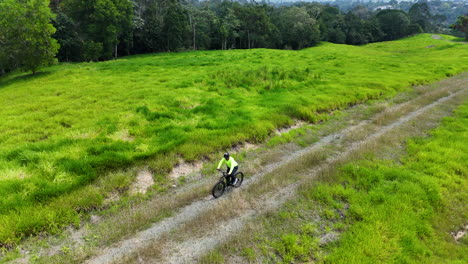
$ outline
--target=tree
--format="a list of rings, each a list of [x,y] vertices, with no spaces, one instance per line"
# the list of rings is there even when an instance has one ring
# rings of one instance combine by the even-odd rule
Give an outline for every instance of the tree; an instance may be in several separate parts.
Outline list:
[[[445,24],[445,22],[447,19],[447,17],[445,15],[437,14],[433,16],[431,20],[433,25],[435,28],[435,32],[441,33],[442,32],[443,32],[448,29],[447,28]]]
[[[131,37],[133,25],[133,6],[131,0],[65,0],[62,4],[64,12],[74,20],[80,30],[79,34],[83,40],[86,52],[86,47],[92,47],[92,51],[98,46],[102,46],[102,51],[99,58],[108,59],[118,56],[118,48],[120,44],[125,43],[130,46]]]
[[[181,5],[178,0],[170,0],[167,11],[164,17],[164,21],[162,29],[162,34],[165,41],[165,45],[166,50],[173,51],[186,47],[190,36],[189,18],[187,12]]]
[[[321,35],[321,40],[336,43],[343,44],[346,40],[346,36],[344,32],[345,25],[344,21],[344,17],[341,13],[339,9],[336,7],[329,6],[325,6],[321,11],[319,17],[319,24],[320,22],[319,28]]]
[[[83,51],[83,42],[78,33],[77,27],[75,22],[68,16],[59,9],[56,9],[56,17],[53,21],[53,24],[56,29],[56,31],[52,37],[57,40],[60,45],[60,48],[57,57],[60,61],[78,61],[82,60],[84,52]]]
[[[464,34],[465,39],[468,40],[468,15],[462,15],[464,16],[459,16],[456,22],[449,27],[457,31],[463,32]]]
[[[167,9],[165,2],[159,1],[140,0],[136,0],[135,5],[134,24],[135,26],[133,35],[134,39],[134,52],[141,53],[163,51],[165,45],[163,40],[162,31],[164,16]]]
[[[316,20],[310,17],[305,7],[301,7],[301,8],[293,6],[283,13],[282,19],[283,21],[281,31],[284,37],[284,45],[292,47],[294,49],[300,49],[312,46],[318,43],[320,39],[320,33],[318,29],[318,24]]]
[[[345,24],[346,43],[349,44],[355,45],[364,44],[368,43],[371,37],[369,32],[366,32],[365,22],[352,12],[348,12],[345,16],[344,20]]]
[[[244,5],[238,5],[236,8],[236,16],[240,21],[240,31],[242,34],[240,35],[243,41],[247,44],[245,47],[249,49],[257,47],[265,47],[266,40],[269,36],[270,32],[272,32],[274,27],[267,13],[267,4],[246,4]]]
[[[407,34],[409,35],[413,35],[418,34],[424,32],[424,31],[420,25],[416,23],[412,23],[414,24],[410,24],[407,29]]]
[[[0,58],[2,66],[0,68],[12,70],[19,68],[24,70],[31,71],[34,75],[40,67],[47,66],[56,62],[55,56],[58,50],[59,46],[56,40],[50,36],[56,31],[50,21],[54,17],[48,6],[49,0],[4,0],[0,2]]]
[[[221,38],[221,49],[225,49],[224,50],[228,48],[228,41],[231,39],[233,42],[239,36],[238,31],[240,26],[240,22],[239,20],[234,13],[234,11],[230,8],[228,8],[224,16],[219,18],[218,23],[218,27]]]
[[[376,16],[379,22],[382,31],[385,35],[383,40],[394,40],[406,36],[407,34],[408,27],[410,23],[410,19],[406,13],[400,10],[384,10],[379,12]]]
[[[212,34],[214,33],[218,20],[214,12],[207,8],[200,5],[192,4],[187,4],[183,6],[187,13],[189,21],[189,26],[191,33],[191,39],[190,43],[193,50],[200,50],[210,49],[212,42]]]
[[[351,13],[357,16],[361,19],[367,20],[371,19],[373,15],[371,11],[369,9],[362,5],[358,5],[350,10]]]
[[[381,29],[378,19],[375,17],[374,17],[367,21],[366,20],[365,26],[370,34],[371,38],[370,36],[369,42],[375,42],[383,40],[384,36],[384,34],[382,30]]]
[[[427,3],[423,2],[421,3],[415,3],[409,10],[408,14],[410,18],[412,24],[416,24],[420,26],[423,31],[433,30],[432,29],[433,27],[431,23],[432,16],[430,12],[430,9]]]

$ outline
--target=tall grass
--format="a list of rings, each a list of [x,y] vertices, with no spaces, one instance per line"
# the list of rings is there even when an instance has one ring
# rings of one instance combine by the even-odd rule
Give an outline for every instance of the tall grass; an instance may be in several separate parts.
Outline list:
[[[464,71],[468,68],[468,49],[462,44],[432,39],[429,34],[393,42],[377,43],[359,47],[324,43],[317,47],[298,51],[284,51],[264,49],[156,54],[129,57],[113,61],[94,63],[62,64],[48,68],[36,76],[13,74],[0,79],[0,189],[0,243],[10,245],[25,236],[51,230],[79,221],[79,213],[101,205],[103,193],[86,193],[84,188],[112,171],[148,161],[157,177],[164,176],[181,158],[192,161],[244,141],[261,142],[279,127],[293,123],[295,119],[317,122],[324,119],[324,113],[373,99],[392,95],[412,85],[431,82]],[[26,219],[32,210],[37,217]]]
[[[431,133],[431,137],[410,140],[407,149],[408,153],[402,161],[403,165],[372,164],[368,162],[357,165],[350,165],[344,169],[344,177],[350,180],[351,187],[349,195],[345,198],[350,204],[349,210],[351,221],[355,221],[344,234],[340,242],[334,246],[331,254],[325,259],[332,263],[341,263],[343,259],[347,259],[347,263],[378,262],[437,263],[462,263],[466,260],[466,241],[459,244],[450,237],[450,232],[456,230],[465,223],[468,213],[465,209],[468,198],[468,182],[467,151],[468,105],[464,104],[456,113],[455,117],[445,119],[442,126]]]

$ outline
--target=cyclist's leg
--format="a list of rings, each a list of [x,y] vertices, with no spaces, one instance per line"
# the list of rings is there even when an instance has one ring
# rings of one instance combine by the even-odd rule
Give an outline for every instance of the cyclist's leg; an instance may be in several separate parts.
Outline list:
[[[231,183],[235,183],[234,182],[236,178],[235,177],[235,175],[238,170],[238,166],[235,166],[233,169],[232,173],[231,174]]]
[[[234,178],[230,175],[231,176],[227,176],[227,180],[228,184],[231,184],[232,183]],[[227,172],[225,173],[229,174],[230,168],[231,167],[227,167]]]

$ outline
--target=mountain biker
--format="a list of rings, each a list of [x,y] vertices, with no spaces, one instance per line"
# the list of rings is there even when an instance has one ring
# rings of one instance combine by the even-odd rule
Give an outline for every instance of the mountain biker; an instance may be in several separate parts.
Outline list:
[[[217,170],[221,170],[220,169],[223,164],[226,164],[227,168],[228,178],[228,182],[232,183],[231,184],[231,185],[235,185],[237,182],[237,178],[235,177],[234,176],[238,169],[238,164],[234,159],[228,152],[226,152],[221,160],[218,165]]]

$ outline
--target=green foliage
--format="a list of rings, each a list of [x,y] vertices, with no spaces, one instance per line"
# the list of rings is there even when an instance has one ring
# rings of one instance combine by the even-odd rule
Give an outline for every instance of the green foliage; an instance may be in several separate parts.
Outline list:
[[[241,23],[239,19],[235,14],[233,8],[226,8],[225,15],[216,20],[217,24],[218,31],[221,39],[221,49],[225,50],[228,49],[230,43],[235,43],[236,38],[240,36],[237,31],[239,28]]]
[[[103,48],[103,43],[90,40],[83,43],[83,45],[81,48],[82,52],[81,56],[79,60],[90,61],[97,61],[101,56],[102,58]],[[74,52],[74,50],[71,51]]]
[[[394,40],[406,36],[408,32],[408,27],[410,24],[410,20],[408,16],[404,11],[398,10],[384,10],[379,12],[376,16],[381,26],[382,31],[385,35],[384,40]]]
[[[249,262],[254,262],[256,259],[255,255],[255,251],[251,248],[245,248],[242,253],[243,256],[246,257]]]
[[[431,16],[428,3],[417,3],[407,8],[397,8],[398,3],[394,2],[395,10],[385,10],[379,13],[373,12],[374,8],[366,8],[364,2],[352,8],[345,8],[341,11],[338,7],[316,3],[299,2],[289,5],[276,6],[265,2],[259,3],[244,1],[185,1],[175,0],[159,1],[137,0],[67,0],[63,1],[52,1],[50,5],[57,17],[54,21],[54,26],[58,29],[54,36],[62,46],[57,57],[62,61],[89,61],[104,60],[123,55],[167,51],[171,51],[246,48],[263,48],[300,49],[317,45],[321,41],[357,45],[386,40],[393,40],[417,33],[430,31],[447,32],[447,26],[443,25],[445,17],[441,15]]]
[[[60,42],[71,42],[75,45],[66,45],[61,53],[72,53],[76,55],[82,54],[79,59],[89,61],[99,59],[109,59],[118,55],[118,46],[127,44],[127,50],[131,39],[133,12],[132,2],[128,0],[68,0],[61,2],[57,8],[57,12],[62,13],[62,17],[68,17],[73,19],[73,21],[56,20],[58,26],[69,26],[64,30],[59,32],[56,35]],[[69,34],[77,36],[73,39],[70,39]],[[81,41],[77,43],[74,39],[79,38]],[[73,23],[79,25],[74,27]]]
[[[77,26],[73,20],[63,12],[60,10],[55,10],[56,16],[52,21],[56,31],[52,37],[57,40],[60,45],[60,48],[57,57],[59,61],[77,61],[81,59],[81,44],[77,30],[76,31]]]
[[[164,25],[162,28],[162,34],[166,41],[166,50],[172,51],[176,51],[186,46],[186,37],[189,29],[186,17],[187,17],[186,11],[183,9],[178,0],[170,0],[164,19]]]
[[[69,208],[63,207],[47,207],[35,206],[33,207],[22,208],[21,212],[12,212],[0,216],[0,238],[3,246],[12,246],[22,238],[39,233],[44,232],[55,233],[65,226],[67,226],[71,223],[79,224],[79,219],[75,212]]]
[[[250,261],[255,263],[259,262],[278,263],[293,263],[310,261],[318,256],[317,252],[319,248],[319,240],[317,235],[319,234],[319,228],[310,221],[315,217],[310,214],[310,209],[315,206],[309,201],[302,200],[289,203],[277,213],[268,216],[261,225],[266,229],[264,234],[256,234],[255,242],[252,248],[244,248],[243,255]]]
[[[211,252],[207,255],[203,257],[200,261],[200,263],[205,264],[220,264],[225,263],[225,261],[223,257],[220,253],[215,251],[216,252]]]
[[[244,43],[244,48],[268,47],[268,38],[274,36],[271,32],[274,32],[274,26],[271,19],[269,18],[268,9],[268,5],[264,3],[262,4],[252,4],[241,5],[237,3],[234,7],[235,13],[237,17],[240,21],[239,30],[239,35],[246,45]]]
[[[0,79],[0,145],[0,215],[8,225],[8,229],[0,229],[1,241],[16,241],[26,235],[47,231],[49,226],[60,227],[77,221],[79,214],[100,207],[104,195],[115,190],[123,192],[128,188],[129,179],[116,171],[143,162],[147,163],[161,183],[180,158],[190,161],[201,159],[212,153],[222,151],[242,142],[262,142],[278,128],[293,124],[294,119],[316,122],[324,120],[329,112],[373,99],[389,96],[414,84],[431,82],[467,69],[467,48],[461,44],[432,39],[429,35],[421,35],[395,42],[377,43],[359,47],[324,43],[317,47],[298,51],[285,51],[261,49],[147,55],[97,63],[64,64],[47,68],[46,74],[26,77],[20,74],[11,74]],[[30,209],[35,207],[37,223],[25,219],[20,229],[13,223],[27,217]],[[100,179],[109,183],[97,191],[86,187]],[[367,183],[362,183],[363,188],[371,185],[381,177],[377,174]],[[56,204],[61,203],[62,213],[54,212]],[[438,49],[424,49],[431,44],[437,45]],[[286,141],[297,132],[284,136]],[[339,204],[329,203],[338,209]]]
[[[291,263],[297,261],[306,261],[310,258],[308,256],[310,251],[311,252],[318,249],[318,241],[310,236],[306,235],[299,236],[294,234],[287,234],[282,236],[280,240],[274,242],[274,248],[282,259],[284,263]]]
[[[320,37],[320,33],[318,28],[318,24],[316,20],[310,16],[305,7],[292,7],[283,13],[282,12],[281,30],[279,31],[283,32],[283,36],[284,45],[290,45],[291,48],[296,49],[300,49],[316,45],[319,41]]]
[[[411,140],[408,144],[408,153],[401,166],[389,166],[372,161],[357,165],[349,165],[344,169],[342,178],[350,181],[353,191],[347,198],[350,205],[349,214],[355,221],[345,233],[326,261],[333,263],[342,263],[345,258],[347,263],[380,262],[433,263],[437,262],[460,261],[463,257],[462,245],[453,242],[452,238],[440,234],[448,234],[463,224],[468,214],[461,209],[460,201],[467,201],[467,169],[466,136],[468,105],[463,105],[456,113],[455,117],[445,119],[441,127],[433,131],[430,138]]]
[[[407,29],[407,33],[411,35],[418,34],[423,32],[423,30],[419,24],[410,24]]]
[[[56,62],[55,55],[59,48],[56,40],[51,37],[55,30],[50,21],[53,17],[53,15],[48,7],[49,0],[28,0],[24,1],[14,0],[5,0],[0,2],[0,70],[9,69],[9,70],[20,69],[27,71],[32,71],[33,75],[41,67],[50,65]]]
[[[453,29],[460,32],[464,33],[465,40],[468,40],[468,15],[462,15],[464,16],[459,16],[456,22],[450,26]]]
[[[420,3],[415,3],[409,10],[408,14],[410,18],[411,22],[411,23],[419,25],[422,31],[421,32],[429,30],[433,28],[431,24],[431,19],[432,17],[429,6],[427,3],[422,2]]]

